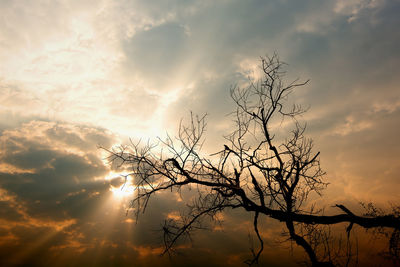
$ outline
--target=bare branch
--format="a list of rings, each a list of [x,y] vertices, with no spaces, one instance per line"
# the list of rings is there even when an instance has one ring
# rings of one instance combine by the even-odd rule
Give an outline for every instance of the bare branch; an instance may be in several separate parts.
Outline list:
[[[107,149],[109,162],[118,168],[124,168],[130,172],[125,178],[131,175],[135,188],[135,195],[131,202],[131,207],[135,212],[136,216],[145,211],[150,199],[158,192],[168,190],[181,192],[182,188],[195,186],[196,190],[192,193],[193,201],[188,207],[188,213],[179,220],[166,220],[163,226],[165,253],[169,252],[180,238],[189,235],[191,231],[202,228],[202,218],[207,217],[214,219],[216,214],[228,208],[240,208],[254,214],[253,226],[260,244],[258,252],[252,251],[254,258],[246,263],[253,264],[257,263],[264,248],[264,244],[258,228],[258,221],[261,214],[284,223],[292,241],[304,249],[313,266],[333,266],[333,254],[328,245],[329,233],[317,231],[317,226],[325,226],[343,223],[349,224],[346,230],[348,241],[354,224],[366,229],[387,227],[393,230],[390,240],[390,251],[395,255],[399,255],[400,208],[389,214],[384,214],[371,205],[367,206],[368,214],[356,215],[343,205],[336,205],[343,213],[327,216],[304,206],[310,192],[320,193],[328,185],[323,179],[325,174],[320,166],[320,152],[313,152],[313,141],[305,136],[306,124],[299,121],[298,116],[307,110],[295,104],[288,108],[288,99],[292,91],[307,84],[308,80],[303,82],[295,80],[287,84],[283,81],[285,64],[275,54],[270,57],[261,58],[261,67],[264,77],[258,84],[251,81],[247,87],[231,87],[230,94],[237,108],[232,114],[234,127],[231,133],[225,136],[226,142],[219,151],[207,157],[201,152],[207,125],[205,116],[196,116],[191,113],[188,123],[180,122],[177,137],[159,138],[156,144],[138,142],[112,149]],[[324,245],[324,255],[318,254],[317,245]],[[346,253],[349,258],[352,253],[350,247]],[[307,234],[302,233],[302,229],[308,229]]]

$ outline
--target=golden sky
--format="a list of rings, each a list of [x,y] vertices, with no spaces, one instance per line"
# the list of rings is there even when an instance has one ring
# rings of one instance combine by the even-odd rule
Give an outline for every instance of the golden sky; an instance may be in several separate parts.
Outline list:
[[[158,256],[162,249],[160,228],[164,219],[176,215],[185,202],[174,194],[160,194],[137,224],[134,217],[125,214],[132,191],[128,186],[120,190],[122,182],[117,172],[106,165],[104,151],[98,148],[127,142],[128,138],[153,138],[175,132],[182,117],[187,117],[190,111],[199,114],[208,114],[206,151],[212,153],[223,147],[223,135],[229,133],[233,124],[227,114],[235,108],[228,92],[231,86],[244,84],[250,77],[256,79],[261,56],[277,53],[287,65],[287,80],[310,79],[310,83],[293,94],[294,101],[311,109],[302,118],[308,123],[307,135],[313,138],[330,186],[318,202],[328,212],[336,212],[331,206],[340,202],[356,208],[358,202],[374,202],[383,207],[399,203],[400,195],[400,30],[400,1],[382,0],[331,0],[327,1],[249,0],[194,1],[164,0],[145,1],[133,0],[52,0],[1,0],[0,8],[0,265],[59,266],[184,266],[222,265],[239,266],[250,255],[248,234],[251,230],[251,217],[235,212],[224,214],[223,227],[195,234],[194,243],[183,242],[178,249],[183,253],[171,258]],[[295,266],[302,255],[290,254],[290,243],[281,244],[281,224],[266,220],[263,234],[268,243],[262,262],[277,266]]]

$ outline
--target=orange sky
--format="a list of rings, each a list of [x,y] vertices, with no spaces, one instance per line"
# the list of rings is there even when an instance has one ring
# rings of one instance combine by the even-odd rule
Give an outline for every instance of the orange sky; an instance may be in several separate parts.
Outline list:
[[[251,217],[239,212],[225,213],[223,227],[210,226],[214,230],[195,233],[193,243],[183,242],[178,245],[179,254],[171,259],[159,256],[162,247],[160,228],[164,219],[177,213],[186,203],[175,194],[160,194],[137,223],[132,215],[125,215],[131,193],[129,186],[119,191],[122,182],[117,171],[106,164],[104,152],[98,146],[108,147],[127,142],[129,138],[152,138],[176,131],[182,117],[187,118],[190,112],[208,115],[205,153],[211,153],[223,148],[223,135],[229,133],[233,125],[228,114],[235,107],[229,96],[229,88],[259,77],[260,56],[277,52],[282,60],[287,62],[287,80],[310,79],[309,84],[292,95],[295,102],[311,108],[302,118],[307,122],[307,135],[314,139],[329,186],[317,202],[328,214],[337,211],[330,206],[339,203],[346,204],[360,212],[359,202],[374,202],[384,208],[399,204],[400,193],[400,89],[400,33],[399,2],[387,0],[271,1],[181,1],[95,0],[67,1],[7,1],[0,1],[0,265],[57,266],[183,266],[190,265],[240,266],[250,254]],[[265,219],[263,230],[267,248],[261,262],[275,266],[296,266],[305,256],[299,251],[290,252],[290,243],[282,243],[282,224]],[[374,243],[360,231],[360,255],[374,255],[376,260],[382,259],[375,248],[364,247],[364,243]]]

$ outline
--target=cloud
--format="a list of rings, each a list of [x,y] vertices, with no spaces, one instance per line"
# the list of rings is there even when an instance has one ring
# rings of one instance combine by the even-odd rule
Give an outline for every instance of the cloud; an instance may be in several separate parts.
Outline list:
[[[165,217],[174,215],[185,202],[163,195],[154,200],[148,212],[136,225],[125,216],[125,205],[116,205],[108,188],[122,184],[116,179],[107,182],[101,178],[111,174],[102,161],[97,145],[111,147],[116,137],[108,131],[126,136],[147,138],[163,134],[165,129],[175,132],[180,119],[192,111],[199,114],[208,113],[207,137],[213,152],[223,145],[222,136],[230,132],[232,124],[228,114],[235,107],[228,94],[231,86],[245,84],[257,69],[260,56],[277,51],[283,61],[287,62],[287,82],[297,78],[311,79],[309,85],[292,94],[294,101],[312,108],[303,118],[308,122],[308,133],[315,138],[331,183],[341,184],[350,198],[374,196],[382,202],[396,195],[398,168],[397,143],[399,114],[398,76],[399,62],[399,2],[379,0],[285,1],[134,1],[0,1],[0,44],[0,177],[1,259],[8,258],[10,264],[20,259],[42,266],[52,262],[74,263],[70,256],[77,253],[76,264],[89,265],[92,258],[106,265],[122,265],[132,262],[142,265],[173,264],[154,256],[161,246],[155,230]],[[199,234],[200,241],[192,247],[183,244],[182,251],[198,251],[198,258],[211,259],[221,265],[227,263],[237,264],[245,258],[247,231],[234,223],[245,222],[240,213],[226,219],[228,227],[241,233],[225,237],[221,231],[211,232],[217,240],[210,245],[210,236]],[[328,194],[327,202],[338,197],[339,186],[335,186]],[[37,248],[24,252],[23,243],[33,247]],[[179,258],[175,263],[184,266],[186,258]],[[232,244],[229,248],[221,240]],[[389,198],[384,192],[392,192]]]
[[[166,84],[170,84],[179,74],[179,69],[180,65],[187,60],[186,56],[189,48],[185,42],[187,34],[184,27],[178,24],[171,23],[165,24],[137,33],[129,40],[124,45],[128,61],[126,69],[131,69],[133,73],[146,81],[150,82],[149,87],[164,89]]]
[[[384,0],[359,0],[349,1],[337,0],[335,6],[334,11],[345,15],[350,16],[348,20],[350,22],[356,19],[357,19],[358,12],[359,13],[364,9],[373,9],[378,7],[384,3]]]
[[[163,128],[184,115],[184,110],[193,109],[202,113],[225,114],[231,111],[233,105],[229,100],[229,87],[246,78],[248,74],[240,65],[244,62],[257,62],[258,56],[277,51],[283,59],[291,64],[289,75],[311,78],[311,88],[297,96],[315,107],[324,106],[333,99],[336,104],[356,90],[362,90],[364,95],[369,95],[369,101],[376,96],[376,90],[368,89],[371,82],[378,84],[398,81],[385,69],[397,69],[398,39],[396,26],[398,3],[389,1],[332,1],[324,2],[310,1],[295,3],[286,1],[245,3],[238,1],[201,2],[187,1],[174,1],[145,3],[138,1],[107,1],[84,1],[80,4],[60,2],[34,4],[30,2],[3,2],[1,8],[6,17],[3,21],[4,45],[1,51],[4,63],[0,80],[3,106],[0,112],[4,117],[8,114],[54,120],[72,121],[76,123],[90,123],[131,135],[141,132],[143,137]],[[179,92],[173,104],[167,101],[172,92]],[[394,89],[382,89],[387,94]],[[8,123],[3,118],[1,124]]]
[[[33,266],[41,266],[49,264],[59,266],[69,266],[74,264],[111,265],[130,266],[133,261],[139,266],[157,265],[176,266],[186,266],[190,256],[191,262],[204,263],[205,255],[212,255],[215,267],[241,249],[230,251],[231,247],[227,247],[223,250],[199,249],[186,240],[178,244],[178,248],[184,255],[169,263],[168,257],[159,258],[159,254],[163,249],[161,240],[162,236],[158,230],[163,220],[177,214],[177,210],[184,210],[186,202],[192,197],[190,192],[184,192],[178,197],[171,197],[170,192],[162,193],[152,199],[146,213],[140,217],[139,221],[126,215],[127,201],[130,197],[122,199],[115,198],[110,190],[110,186],[120,186],[122,181],[104,180],[109,174],[109,170],[102,160],[97,145],[111,146],[114,141],[114,136],[105,130],[87,126],[56,122],[32,121],[16,128],[3,131],[0,137],[1,154],[0,163],[6,166],[0,171],[0,237],[0,264],[7,266],[26,264]],[[210,240],[199,230],[196,234],[199,246],[208,247]],[[211,238],[222,246],[226,238],[219,227],[213,233],[222,232]],[[243,220],[243,216],[237,214],[235,218],[228,218],[229,225],[238,232],[235,222]],[[240,238],[238,234],[229,236],[236,244],[240,244]],[[232,266],[238,264],[236,260],[231,259]],[[245,236],[247,230],[239,229]]]
[[[97,145],[101,143],[106,146],[111,145],[112,135],[100,129],[61,123],[38,121],[33,121],[23,125],[19,128],[4,131],[0,137],[0,144],[1,148],[0,159],[1,164],[5,164],[8,168],[2,168],[0,175],[0,197],[3,214],[0,225],[4,242],[1,246],[1,253],[13,251],[8,257],[2,256],[6,263],[15,263],[37,253],[33,250],[46,250],[58,243],[72,242],[74,235],[78,235],[87,215],[97,208],[102,199],[109,191],[109,185],[102,179],[107,173],[107,169],[99,156]]]
[[[371,121],[361,121],[355,122],[353,117],[350,116],[346,118],[346,122],[338,127],[335,131],[334,134],[336,134],[344,136],[349,134],[353,132],[357,132],[362,131],[368,129],[370,129],[373,125]]]

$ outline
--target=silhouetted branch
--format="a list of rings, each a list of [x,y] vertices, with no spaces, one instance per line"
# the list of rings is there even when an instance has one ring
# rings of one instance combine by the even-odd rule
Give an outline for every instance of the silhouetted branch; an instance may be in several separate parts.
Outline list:
[[[328,185],[323,180],[324,173],[320,166],[320,152],[313,152],[313,141],[304,136],[306,125],[299,122],[297,116],[307,111],[297,104],[286,109],[288,97],[293,90],[309,83],[294,81],[286,85],[282,79],[285,73],[282,69],[284,65],[275,53],[271,58],[262,58],[261,63],[264,79],[258,84],[251,83],[245,88],[235,87],[231,88],[231,96],[236,105],[236,109],[233,113],[234,130],[225,136],[226,142],[220,151],[205,157],[201,151],[206,127],[206,116],[199,117],[192,114],[187,125],[181,121],[177,138],[168,137],[154,145],[148,143],[143,145],[139,142],[108,151],[109,161],[121,167],[128,166],[135,186],[135,196],[131,202],[131,207],[135,209],[136,216],[145,211],[150,198],[160,191],[175,190],[179,192],[183,187],[196,186],[197,190],[193,193],[194,199],[188,214],[179,222],[174,220],[166,221],[163,227],[165,252],[169,252],[178,239],[201,227],[201,218],[208,216],[213,219],[216,213],[221,212],[227,208],[241,208],[254,214],[254,230],[260,243],[260,249],[256,252],[252,250],[253,258],[246,263],[253,264],[257,263],[264,248],[264,244],[258,229],[258,221],[261,214],[285,223],[291,239],[305,250],[313,266],[333,266],[330,249],[326,247],[328,262],[318,255],[314,246],[320,243],[327,244],[327,235],[317,234],[309,242],[298,230],[302,226],[332,225],[342,223],[348,223],[347,232],[348,241],[354,224],[366,229],[387,227],[394,230],[390,239],[390,250],[394,255],[399,255],[399,244],[400,212],[389,214],[380,214],[373,209],[363,216],[357,215],[341,204],[335,204],[343,213],[332,215],[322,215],[313,211],[304,211],[304,204],[310,192],[320,193]],[[293,128],[278,138],[276,136],[281,133],[274,126],[277,122]],[[322,242],[317,242],[318,237]],[[350,250],[347,256],[351,256]]]

